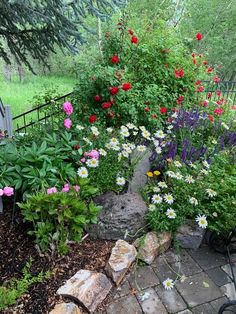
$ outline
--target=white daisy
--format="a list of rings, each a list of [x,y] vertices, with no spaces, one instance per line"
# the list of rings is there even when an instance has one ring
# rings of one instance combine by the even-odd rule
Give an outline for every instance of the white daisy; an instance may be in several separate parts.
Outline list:
[[[123,150],[121,153],[123,157],[128,158],[129,157],[129,153],[127,151]]]
[[[164,199],[166,203],[171,204],[175,201],[174,200],[173,196],[169,193],[168,194],[164,194]]]
[[[111,146],[115,146],[119,145],[119,143],[118,139],[113,137],[114,138],[111,138],[109,143],[110,143]]]
[[[109,127],[105,130],[109,133],[112,133],[113,132],[113,128]]]
[[[174,210],[171,208],[169,208],[168,210],[167,208],[166,215],[169,219],[175,219],[176,218],[176,214],[175,210]]]
[[[194,169],[198,168],[197,167],[196,165],[191,162],[189,162],[189,166]]]
[[[178,117],[178,113],[176,112],[174,113],[173,113],[171,117],[173,118],[177,118]]]
[[[157,208],[156,207],[154,204],[150,204],[148,208],[149,208],[149,211],[153,211]]]
[[[176,177],[176,174],[172,171],[167,171],[166,173],[169,177],[174,178]]]
[[[178,171],[175,175],[175,177],[178,181],[179,180],[183,179],[183,175],[179,172]]]
[[[169,125],[167,128],[168,130],[172,130],[173,129],[173,125]]]
[[[201,174],[206,175],[210,172],[205,169],[201,169],[200,172]]]
[[[217,195],[217,192],[213,191],[215,190],[210,189],[206,189],[206,194],[207,192],[208,196],[212,198],[213,197]]]
[[[117,177],[116,180],[116,184],[120,186],[126,185],[125,184],[126,182],[124,177]]]
[[[152,197],[152,203],[157,204],[163,203],[162,202],[162,197],[158,194],[154,194]]]
[[[197,224],[198,222],[199,227],[206,229],[205,228],[207,227],[208,223],[205,215],[199,215],[196,219]]]
[[[134,150],[136,147],[137,146],[133,143],[130,143],[128,144],[131,150]]]
[[[141,126],[138,128],[142,131],[146,131],[146,130],[145,126]]]
[[[112,146],[114,145],[111,145],[111,149],[115,151],[119,151],[120,149],[120,147],[116,145]]]
[[[93,135],[97,136],[101,133],[98,131],[98,128],[94,126],[93,127],[92,125],[91,130],[93,134]]]
[[[82,178],[87,178],[88,176],[88,170],[84,167],[80,167],[77,172],[78,176]]]
[[[158,147],[160,143],[159,140],[155,139],[153,139],[153,143],[155,147]]]
[[[146,150],[146,146],[144,145],[138,145],[137,147],[137,151],[142,152],[144,152]]]
[[[189,203],[196,206],[197,204],[198,206],[198,200],[196,198],[192,197],[189,198]]]
[[[150,137],[151,133],[149,131],[145,130],[143,131],[142,132],[142,136],[145,138],[150,140]]]
[[[166,135],[162,130],[158,130],[155,134],[154,132],[154,136],[157,138],[159,138],[163,139]]]
[[[88,159],[86,162],[87,166],[91,168],[95,168],[98,167],[99,163],[99,161],[97,159],[93,158],[92,159]]]
[[[159,181],[161,182],[158,182],[158,186],[162,188],[167,188],[167,184],[163,181]]]
[[[162,151],[161,147],[156,147],[155,150],[157,154],[161,154],[162,152]]]
[[[202,163],[204,166],[204,168],[205,166],[208,170],[210,166],[209,164],[205,159]]]
[[[195,181],[191,175],[187,175],[185,179],[185,183],[186,182],[190,184],[195,182]]]
[[[162,283],[164,287],[166,290],[170,290],[174,287],[174,283],[172,279],[168,278],[164,281],[162,282],[164,283]]]
[[[178,161],[174,161],[174,165],[178,168],[181,168],[182,166],[182,164]]]
[[[159,187],[153,187],[153,192],[157,193],[161,191]]]
[[[133,131],[133,135],[135,136],[139,133],[137,131]]]
[[[84,129],[84,127],[80,125],[76,125],[76,129],[79,130],[79,131]]]
[[[111,147],[112,147],[110,143],[106,143],[105,146],[107,149],[111,149]]]
[[[121,127],[120,133],[122,137],[129,137],[130,135],[129,131],[127,127],[123,127],[122,129]]]
[[[126,126],[130,129],[136,129],[136,126],[132,123],[127,123]]]
[[[104,149],[100,148],[102,149],[99,149],[99,154],[102,156],[106,156],[107,154],[107,153]]]
[[[92,144],[92,142],[86,137],[81,138],[89,145],[91,146]]]

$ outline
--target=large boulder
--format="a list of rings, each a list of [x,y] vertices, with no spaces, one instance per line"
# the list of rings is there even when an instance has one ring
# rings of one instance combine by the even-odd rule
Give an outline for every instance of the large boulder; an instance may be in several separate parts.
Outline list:
[[[187,220],[185,225],[181,226],[177,231],[176,235],[176,239],[180,244],[182,248],[191,249],[198,249],[201,244],[203,240],[205,232],[205,229],[200,228],[195,222],[191,220]]]
[[[139,230],[145,228],[145,216],[148,210],[147,206],[140,195],[137,193],[129,193],[118,195],[113,192],[109,192],[100,196],[95,199],[95,203],[103,207],[99,215],[97,224],[90,225],[87,230],[91,237],[97,239],[107,239],[111,240],[126,239],[134,239],[141,235],[140,234]]]

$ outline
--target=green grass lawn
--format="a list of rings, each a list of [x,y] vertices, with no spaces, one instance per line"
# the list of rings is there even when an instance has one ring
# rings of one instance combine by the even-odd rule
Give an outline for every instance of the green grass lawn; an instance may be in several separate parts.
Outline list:
[[[13,116],[17,115],[31,109],[33,104],[33,97],[42,94],[50,89],[56,89],[58,96],[71,92],[76,82],[76,79],[70,77],[48,76],[41,76],[27,75],[27,76],[24,82],[20,82],[18,77],[14,77],[11,83],[5,82],[2,76],[0,76],[0,97],[5,105],[11,105],[12,109]]]

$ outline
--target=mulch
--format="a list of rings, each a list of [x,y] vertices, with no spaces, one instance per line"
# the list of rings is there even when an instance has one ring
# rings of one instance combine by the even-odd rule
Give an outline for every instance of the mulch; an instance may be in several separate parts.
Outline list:
[[[1,256],[0,269],[0,285],[13,278],[22,278],[22,270],[31,257],[33,260],[30,270],[31,274],[36,275],[41,271],[50,271],[50,278],[44,279],[42,283],[37,283],[32,285],[27,293],[20,298],[15,305],[0,313],[8,314],[12,313],[23,314],[47,314],[56,304],[61,301],[61,297],[56,295],[57,289],[68,279],[75,274],[78,270],[83,269],[98,271],[103,272],[107,261],[109,258],[111,250],[114,245],[114,241],[98,240],[94,240],[88,237],[79,243],[74,243],[70,244],[70,252],[64,256],[56,256],[50,257],[42,254],[38,251],[32,238],[27,235],[28,225],[23,222],[19,212],[15,214],[14,224],[12,224],[12,204],[5,204],[3,215],[0,212],[0,252]]]

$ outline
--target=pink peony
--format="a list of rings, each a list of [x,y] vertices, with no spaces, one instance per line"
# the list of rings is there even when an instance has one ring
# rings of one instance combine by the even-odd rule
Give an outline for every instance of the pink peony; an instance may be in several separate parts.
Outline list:
[[[57,188],[56,187],[52,187],[47,189],[47,194],[50,194],[57,193]]]
[[[80,188],[80,186],[76,185],[74,186],[73,187],[76,192],[79,192]]]
[[[99,152],[96,150],[91,150],[90,152],[86,153],[86,156],[88,156],[93,159],[97,159],[98,161],[99,157]]]
[[[65,113],[69,116],[73,113],[73,107],[71,103],[69,102],[65,102],[63,105],[63,109]]]
[[[70,129],[72,125],[72,123],[71,119],[68,118],[64,120],[64,124],[65,128]]]
[[[3,192],[4,195],[8,196],[12,196],[14,193],[14,189],[11,187],[4,187]]]
[[[4,192],[3,193],[3,189],[0,189],[0,196],[3,196]]]
[[[70,189],[70,185],[68,184],[64,184],[64,187],[62,188],[62,192],[68,192]]]

